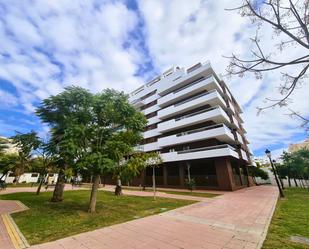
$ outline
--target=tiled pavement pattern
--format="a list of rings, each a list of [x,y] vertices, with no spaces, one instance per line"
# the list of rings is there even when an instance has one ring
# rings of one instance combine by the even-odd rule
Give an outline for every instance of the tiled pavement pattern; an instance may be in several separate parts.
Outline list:
[[[277,188],[270,186],[259,186],[240,190],[235,192],[227,193],[210,201],[205,201],[158,215],[151,216],[120,224],[73,236],[59,240],[31,247],[31,249],[52,249],[56,248],[67,249],[88,249],[111,248],[186,248],[195,249],[200,248],[219,249],[226,248],[242,249],[260,248],[265,237],[276,203],[278,196]],[[137,196],[139,192],[135,191]]]
[[[156,191],[156,197],[169,198],[186,200],[201,201],[212,201],[212,199],[203,197],[195,196],[184,195],[174,194],[168,194],[163,192],[164,190],[165,189],[161,189]],[[146,196],[152,197],[153,196],[153,192],[151,191],[144,191],[128,190],[126,189],[122,191],[124,195]],[[105,187],[100,190],[107,191],[109,191],[114,192],[115,188],[115,186],[111,185],[106,185]],[[226,192],[220,191],[217,191],[214,193],[221,194],[228,193]],[[209,193],[211,191],[201,191]],[[182,192],[185,191],[187,190],[182,190]],[[176,191],[178,190],[174,190],[172,191]]]
[[[0,249],[13,249],[15,248],[12,241],[11,240],[8,232],[4,223],[4,216],[2,215],[15,212],[22,211],[26,208],[19,204],[19,202],[13,201],[4,201],[0,200]]]

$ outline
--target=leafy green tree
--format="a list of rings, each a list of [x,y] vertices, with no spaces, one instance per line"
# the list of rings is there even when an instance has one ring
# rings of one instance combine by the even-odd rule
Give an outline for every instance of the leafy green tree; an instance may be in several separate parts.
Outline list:
[[[100,182],[100,176],[106,173],[114,172],[117,167],[122,164],[126,156],[131,154],[133,147],[142,139],[141,134],[147,122],[143,114],[135,110],[128,102],[128,96],[122,93],[109,89],[97,94],[92,94],[83,88],[75,87],[68,87],[64,92],[46,99],[37,110],[38,116],[51,127],[51,139],[48,146],[51,153],[58,159],[57,164],[59,168],[59,175],[53,197],[55,201],[62,201],[63,188],[60,185],[64,186],[64,172],[69,166],[73,167],[77,170],[89,171],[94,177],[94,181],[92,187],[89,208],[89,212],[95,212],[97,190]]]
[[[8,145],[7,145],[9,141],[7,139],[0,137],[0,155],[4,153],[5,149],[9,148],[8,147]]]
[[[269,177],[266,171],[264,171],[260,166],[254,167],[255,166],[247,168],[249,169],[250,176],[251,174],[256,184],[256,179],[254,178],[259,177],[264,180],[270,179],[269,178]]]
[[[40,145],[40,140],[35,131],[32,131],[28,133],[23,133],[17,132],[15,136],[11,137],[12,141],[12,142],[18,149],[19,162],[18,166],[20,167],[15,167],[15,176],[14,183],[18,183],[21,174],[23,174],[25,170],[29,165],[29,161],[30,161],[33,155],[33,153]]]
[[[306,185],[304,181],[309,179],[309,173],[308,175],[309,169],[309,151],[306,147],[302,149],[291,153],[285,152],[284,151],[281,157],[285,166],[287,167],[288,177],[290,178],[294,178],[294,182],[297,187],[298,185],[296,179],[299,179],[300,182],[302,187],[306,187],[304,186]]]
[[[90,112],[91,120],[86,124],[81,124],[77,123],[71,126],[69,131],[73,146],[76,150],[76,164],[78,168],[87,169],[94,177],[94,182],[92,186],[89,208],[89,212],[95,212],[97,190],[100,182],[101,175],[108,173],[114,174],[120,180],[124,165],[128,165],[125,158],[133,152],[133,147],[142,140],[141,134],[147,122],[143,114],[135,110],[128,101],[128,96],[123,93],[108,89],[101,93],[95,94],[92,100],[92,107]]]
[[[14,171],[15,173],[15,168],[18,167],[19,167],[19,156],[16,154],[12,153],[10,154],[4,154],[0,155],[0,171],[2,175],[0,179],[0,182],[10,171]]]
[[[90,123],[92,114],[89,108],[92,108],[93,98],[92,94],[88,91],[82,88],[73,86],[67,88],[61,93],[43,100],[39,107],[37,108],[36,113],[44,123],[48,124],[50,128],[50,139],[46,146],[48,153],[52,155],[58,170],[58,178],[51,201],[56,202],[63,200],[63,192],[65,184],[65,172],[75,163],[77,155],[77,150],[75,146],[72,142],[72,130],[78,125],[84,126]]]

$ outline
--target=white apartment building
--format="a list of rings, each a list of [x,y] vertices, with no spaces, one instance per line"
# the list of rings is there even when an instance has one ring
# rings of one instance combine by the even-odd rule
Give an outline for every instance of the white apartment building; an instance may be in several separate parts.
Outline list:
[[[143,135],[144,141],[136,148],[145,152],[156,151],[160,153],[164,163],[156,171],[157,183],[163,187],[184,187],[188,174],[195,179],[198,188],[233,190],[247,186],[251,183],[247,168],[251,163],[251,154],[248,148],[248,142],[245,135],[246,131],[243,127],[243,121],[240,115],[243,112],[225,83],[214,71],[209,62],[206,63],[199,63],[187,69],[176,67],[170,69],[146,84],[137,89],[130,94],[130,102],[147,117],[148,124]],[[147,170],[133,183],[145,185],[151,184],[151,169]]]

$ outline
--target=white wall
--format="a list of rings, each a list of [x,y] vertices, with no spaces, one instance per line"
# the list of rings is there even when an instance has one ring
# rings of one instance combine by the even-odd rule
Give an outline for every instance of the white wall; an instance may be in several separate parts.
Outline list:
[[[24,183],[22,182],[31,183],[36,183],[38,181],[39,177],[40,174],[38,173],[33,172],[29,173],[25,173],[20,176],[18,183]],[[13,182],[15,178],[14,176],[10,176],[10,174],[8,174],[5,179],[5,182],[8,183],[13,183]]]
[[[276,182],[273,172],[269,169],[271,168],[261,168],[265,171],[266,171],[269,177],[269,179],[268,180],[264,180],[258,177],[256,178],[256,182],[259,184],[270,184],[275,186],[277,185]],[[282,179],[284,187],[289,187],[288,180],[289,179]],[[291,187],[295,187],[294,179],[291,179]],[[300,185],[301,187],[299,180],[296,180],[299,187]]]

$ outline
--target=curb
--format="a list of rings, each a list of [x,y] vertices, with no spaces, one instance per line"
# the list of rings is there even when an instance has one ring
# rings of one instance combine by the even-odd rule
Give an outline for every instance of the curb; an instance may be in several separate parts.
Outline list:
[[[15,249],[24,249],[30,247],[30,246],[27,241],[18,228],[14,221],[10,215],[11,214],[2,214],[1,216],[4,224],[6,228],[10,238],[13,244]]]
[[[273,205],[269,219],[265,226],[264,231],[262,235],[262,238],[261,239],[257,245],[256,249],[261,249],[264,243],[268,233],[268,230],[270,226],[273,216],[277,206],[277,204],[279,200],[279,194],[278,192],[276,200]]]

